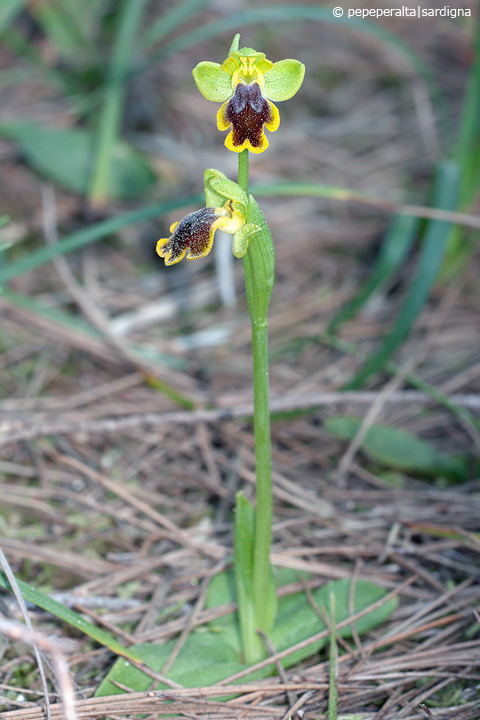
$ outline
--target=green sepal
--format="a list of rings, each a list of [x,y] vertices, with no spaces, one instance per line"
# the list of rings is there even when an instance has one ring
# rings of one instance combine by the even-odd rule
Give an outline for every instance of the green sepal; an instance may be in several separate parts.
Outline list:
[[[285,59],[274,64],[272,68],[265,72],[264,79],[265,81],[264,94],[267,98],[273,101],[282,101],[287,100],[294,96],[299,89],[303,81],[305,73],[305,66],[300,62],[294,59]]]
[[[206,99],[216,102],[223,102],[232,96],[233,92],[231,82],[231,75],[225,71],[220,64],[209,61],[202,61],[192,71],[194,79],[199,90]]]
[[[234,52],[238,51],[239,48],[240,34],[241,33],[237,33],[234,37],[229,50],[229,55]]]
[[[261,230],[261,226],[247,222],[233,237],[233,243],[232,250],[235,257],[242,258],[246,253],[248,249],[250,240],[253,236]]]
[[[259,59],[263,59],[266,57],[265,53],[256,51],[252,48],[246,47],[238,49],[238,56],[249,57],[255,57]]]
[[[239,212],[246,218],[249,200],[247,195],[239,185],[226,177],[223,173],[214,169],[206,169],[204,175],[204,182],[206,201],[206,205],[210,207],[219,207],[224,205],[226,201],[230,200],[234,202]]]

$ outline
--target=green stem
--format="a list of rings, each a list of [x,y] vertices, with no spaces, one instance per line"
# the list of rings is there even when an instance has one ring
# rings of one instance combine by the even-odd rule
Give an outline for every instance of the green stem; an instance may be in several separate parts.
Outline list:
[[[329,665],[329,688],[328,709],[327,720],[337,720],[338,716],[337,711],[338,698],[337,677],[337,655],[336,632],[336,619],[335,596],[332,590],[330,592],[330,642]]]
[[[249,192],[249,151],[246,149],[239,153],[238,160],[238,183],[248,196]]]
[[[267,319],[263,323],[259,324],[252,321],[252,348],[254,391],[254,425],[256,472],[256,508],[253,553],[252,586],[255,607],[260,629],[267,633],[270,631],[269,612],[270,599],[268,589],[271,574],[270,565],[270,553],[272,533],[273,506],[272,502],[271,449],[269,398]]]
[[[271,457],[268,358],[267,311],[259,309],[258,295],[261,291],[257,283],[256,268],[251,252],[247,252],[243,259],[246,293],[248,298],[252,332],[252,349],[254,396],[254,423],[256,478],[256,506],[254,531],[252,567],[252,597],[258,629],[266,633],[270,632],[275,610],[275,597],[270,565],[270,550],[271,546],[273,506],[272,498]],[[248,195],[248,150],[239,153],[238,183]]]

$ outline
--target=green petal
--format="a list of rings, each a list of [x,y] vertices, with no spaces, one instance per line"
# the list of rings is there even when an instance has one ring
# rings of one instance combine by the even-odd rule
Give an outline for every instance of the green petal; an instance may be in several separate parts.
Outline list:
[[[260,72],[265,73],[269,71],[274,67],[274,63],[273,63],[269,60],[265,58],[258,60],[254,63],[256,67]]]
[[[199,63],[193,70],[193,76],[199,90],[206,99],[217,102],[223,102],[233,95],[231,80],[231,76],[217,63],[207,61]]]
[[[239,68],[240,62],[233,57],[234,56],[229,56],[223,63],[221,67],[226,72],[231,75]]]
[[[253,236],[261,230],[260,226],[252,223],[248,223],[243,226],[234,236],[232,249],[235,257],[240,258],[244,256],[247,252],[250,240]]]
[[[274,64],[273,68],[267,71],[264,76],[265,83],[264,94],[267,98],[273,101],[282,101],[287,100],[294,96],[302,84],[305,72],[305,66],[300,62],[294,59],[285,59]]]

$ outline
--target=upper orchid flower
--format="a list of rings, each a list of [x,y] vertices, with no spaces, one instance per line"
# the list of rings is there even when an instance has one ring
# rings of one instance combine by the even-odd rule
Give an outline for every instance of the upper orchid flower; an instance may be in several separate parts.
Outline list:
[[[195,81],[201,93],[210,101],[223,102],[217,114],[217,126],[220,131],[231,129],[225,141],[225,147],[237,153],[247,149],[255,153],[263,152],[269,145],[264,130],[274,131],[278,129],[280,121],[279,111],[273,102],[288,100],[297,92],[303,82],[305,67],[300,61],[288,59],[273,63],[266,58],[265,54],[248,47],[238,49],[240,35],[236,34],[230,50],[229,55],[222,65],[208,61],[200,62],[193,71]]]

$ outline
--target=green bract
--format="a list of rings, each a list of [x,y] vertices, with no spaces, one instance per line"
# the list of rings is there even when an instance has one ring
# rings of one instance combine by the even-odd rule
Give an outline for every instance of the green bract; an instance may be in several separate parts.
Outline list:
[[[243,215],[246,216],[246,212],[249,201],[248,196],[237,183],[229,179],[221,172],[215,169],[206,169],[204,175],[204,186],[207,206],[215,207],[224,204],[226,200],[230,200],[241,206]]]
[[[248,197],[244,190],[235,182],[227,178],[224,174],[217,170],[213,169],[207,169],[204,174],[204,184],[206,200],[206,205],[210,207],[214,207],[225,204],[225,201],[230,201],[233,207],[241,216],[247,220],[249,206],[252,196]],[[252,222],[246,222],[234,235],[232,249],[234,256],[241,259],[246,253],[251,239],[262,229],[260,225]]]

